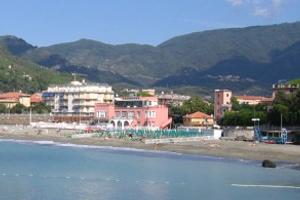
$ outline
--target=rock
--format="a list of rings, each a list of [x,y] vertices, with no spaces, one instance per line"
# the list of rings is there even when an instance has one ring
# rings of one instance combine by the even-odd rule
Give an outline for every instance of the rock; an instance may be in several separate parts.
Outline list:
[[[262,167],[267,168],[276,168],[276,164],[273,162],[269,160],[263,160],[262,165]]]

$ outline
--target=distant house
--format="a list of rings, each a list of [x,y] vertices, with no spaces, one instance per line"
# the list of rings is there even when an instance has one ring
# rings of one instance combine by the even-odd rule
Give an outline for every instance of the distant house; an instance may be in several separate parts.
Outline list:
[[[44,102],[43,101],[42,94],[40,93],[36,93],[30,96],[30,100],[31,104],[36,104]]]
[[[281,83],[277,84],[273,84],[272,89],[273,89],[272,96],[273,100],[279,92],[282,92],[287,95],[289,94],[293,94],[294,93],[300,89],[300,84]]]
[[[183,125],[186,126],[213,126],[214,124],[214,118],[211,116],[201,112],[196,112],[194,113],[188,114],[183,117]]]
[[[31,105],[30,97],[32,97],[28,94],[27,94],[20,92],[8,92],[6,93],[1,93],[0,96],[0,104],[2,104],[6,106],[8,108],[12,108],[17,104],[21,104],[25,106],[26,107],[30,107]]]
[[[158,100],[160,105],[173,106],[182,106],[184,102],[190,99],[192,97],[188,96],[182,95],[172,93],[168,94],[163,93],[159,95],[158,96]]]
[[[244,95],[242,96],[235,96],[239,104],[258,105],[256,104],[267,104],[272,103],[273,99],[271,98],[260,96],[248,96]]]

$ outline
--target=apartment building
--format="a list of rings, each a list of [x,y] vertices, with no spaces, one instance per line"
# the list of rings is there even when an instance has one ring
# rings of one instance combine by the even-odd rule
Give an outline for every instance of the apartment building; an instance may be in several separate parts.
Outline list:
[[[95,111],[95,103],[109,103],[113,102],[114,97],[114,93],[111,86],[104,84],[99,84],[93,83],[89,84],[84,81],[82,82],[77,81],[73,81],[69,84],[59,85],[53,85],[48,87],[47,91],[44,91],[42,95],[44,101],[47,105],[51,106],[53,114],[69,115],[93,116]]]

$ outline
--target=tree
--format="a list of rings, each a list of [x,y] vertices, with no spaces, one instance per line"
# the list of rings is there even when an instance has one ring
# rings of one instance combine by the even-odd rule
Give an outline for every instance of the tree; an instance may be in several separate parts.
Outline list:
[[[190,113],[196,112],[199,111],[208,114],[212,114],[213,112],[213,105],[207,102],[203,101],[202,97],[196,96],[188,100],[189,101],[184,102],[181,108],[183,116],[184,115]]]
[[[173,118],[175,123],[182,123],[182,117],[187,114],[199,111],[208,114],[212,114],[213,112],[213,105],[210,103],[203,101],[203,100],[201,97],[197,96],[194,97],[193,97],[187,101],[184,102],[182,106],[171,106],[170,109],[170,114]]]
[[[45,103],[38,103],[32,106],[31,107],[33,113],[43,114],[44,113],[50,113],[51,111],[51,107],[46,105]]]
[[[268,114],[268,120],[271,124],[276,125],[280,125],[281,121],[281,114],[282,116],[282,120],[283,124],[288,125],[300,125],[300,90],[298,90],[295,94],[291,94],[287,95],[282,92],[280,92],[277,94],[275,99],[272,105],[272,108]]]
[[[137,96],[144,97],[149,97],[154,95],[150,95],[149,92],[145,91],[141,91],[137,93]]]
[[[0,104],[0,113],[7,113],[8,109],[7,108],[4,104]]]
[[[28,111],[28,108],[26,107],[22,104],[19,103],[15,105],[10,111],[11,113],[15,113],[20,114],[26,111]]]

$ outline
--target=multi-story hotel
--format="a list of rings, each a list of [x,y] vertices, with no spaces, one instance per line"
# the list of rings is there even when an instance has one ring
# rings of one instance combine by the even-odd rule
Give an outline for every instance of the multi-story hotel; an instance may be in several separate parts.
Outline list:
[[[88,84],[84,82],[73,81],[70,84],[49,86],[47,91],[43,92],[43,98],[44,102],[52,108],[52,113],[55,114],[67,115],[72,116],[72,115],[89,116],[93,116],[95,111],[95,103],[109,103],[113,102],[114,96],[113,92],[112,87],[106,84]]]
[[[163,105],[158,105],[158,101],[157,97],[153,96],[154,97],[143,97],[127,99],[115,99],[115,102],[110,104],[98,103],[96,104],[95,113],[95,118],[99,120],[99,121],[103,121],[108,122],[112,124],[114,128],[124,129],[130,127],[140,127],[159,128],[164,129],[162,128],[167,128],[170,124],[172,120],[168,115],[168,107]]]

